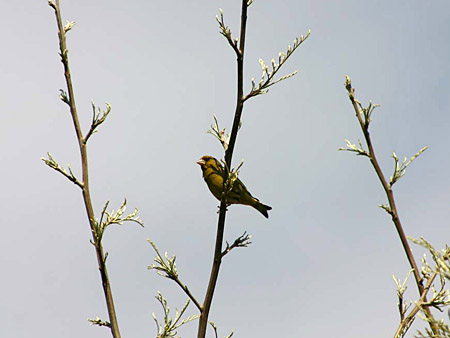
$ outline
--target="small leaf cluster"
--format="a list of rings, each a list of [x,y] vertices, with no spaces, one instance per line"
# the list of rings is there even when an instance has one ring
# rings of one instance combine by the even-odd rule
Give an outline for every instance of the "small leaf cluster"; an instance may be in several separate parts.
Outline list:
[[[151,244],[156,253],[154,261],[157,264],[153,264],[148,266],[149,271],[151,269],[156,270],[157,274],[164,277],[171,279],[178,279],[178,273],[175,261],[176,260],[176,256],[169,257],[168,253],[165,251],[165,260],[162,256],[159,251],[154,242],[149,239],[146,240]]]
[[[108,212],[107,209],[109,205],[109,201],[106,202],[101,214],[100,220],[95,220],[94,224],[95,234],[95,238],[97,242],[101,241],[103,236],[104,232],[109,225],[114,224],[121,225],[125,222],[135,222],[143,227],[143,221],[139,218],[138,213],[137,207],[133,212],[129,214],[124,216],[126,209],[127,200],[125,198],[124,201],[120,206],[117,211],[112,210],[111,212]]]
[[[230,137],[230,133],[226,134],[226,129],[224,128],[220,129],[219,124],[217,118],[215,114],[213,114],[214,122],[211,126],[211,129],[208,129],[207,132],[208,133],[212,135],[219,140],[219,141],[222,145],[225,151],[227,151],[229,145]],[[241,121],[238,126],[238,131],[239,131],[242,125]]]
[[[253,242],[249,242],[252,237],[251,235],[248,235],[246,231],[242,235],[235,239],[235,241],[230,245],[228,241],[226,241],[226,247],[224,251],[222,253],[222,257],[229,253],[232,249],[239,247],[247,247]]]
[[[55,170],[60,173],[72,182],[81,188],[83,188],[83,183],[78,180],[75,176],[71,169],[70,164],[68,166],[68,172],[62,167],[59,164],[52,156],[49,152],[47,154],[48,158],[41,158],[42,161],[51,168]]]
[[[152,314],[157,327],[157,338],[175,338],[177,334],[177,329],[181,326],[185,324],[198,318],[200,315],[195,315],[184,318],[186,319],[181,319],[189,305],[190,301],[188,299],[180,312],[176,309],[174,318],[170,318],[170,309],[165,298],[164,298],[160,292],[157,293],[159,294],[155,297],[161,305],[163,309],[164,315],[164,322],[160,324],[154,312]]]
[[[94,318],[96,319],[92,319],[88,318],[88,320],[91,324],[92,325],[103,326],[107,327],[111,327],[111,324],[109,322],[101,320],[99,317]]]
[[[426,146],[421,149],[413,156],[408,160],[407,157],[404,157],[403,161],[400,163],[399,159],[396,154],[394,151],[392,155],[395,163],[394,171],[393,175],[390,178],[390,184],[391,186],[397,182],[400,178],[404,176],[406,169],[412,162],[413,161],[426,150],[428,149],[428,146]]]
[[[84,139],[85,143],[93,133],[97,132],[97,127],[101,125],[104,122],[111,111],[111,106],[107,101],[106,104],[106,108],[107,109],[102,112],[100,108],[96,108],[94,101],[91,101],[93,115],[90,129]]]
[[[342,151],[347,151],[356,153],[357,156],[365,156],[370,158],[370,155],[363,147],[361,140],[358,140],[358,142],[359,146],[356,145],[350,142],[349,140],[345,139],[346,144],[346,148],[344,148],[342,147],[337,150]]]
[[[286,75],[282,76],[275,80],[275,76],[280,69],[294,52],[310,35],[311,31],[309,30],[305,36],[301,35],[300,38],[295,38],[292,47],[289,44],[286,52],[280,52],[278,56],[278,62],[273,59],[271,61],[271,67],[265,64],[265,63],[262,59],[258,59],[262,70],[262,74],[259,82],[257,85],[254,78],[252,80],[252,87],[250,92],[244,97],[244,101],[254,96],[261,94],[265,94],[268,92],[268,88],[272,86],[297,74],[298,70]]]
[[[242,98],[244,102],[250,98],[262,94],[266,94],[269,88],[275,84],[291,77],[297,74],[297,70],[289,74],[282,76],[275,80],[275,76],[280,69],[295,51],[311,34],[311,30],[308,30],[307,34],[294,39],[292,46],[288,45],[286,52],[279,52],[277,61],[274,59],[271,60],[271,67],[267,66],[263,60],[259,58],[259,62],[262,70],[262,74],[258,85],[253,77],[252,82],[252,86],[250,92]],[[239,41],[238,37],[233,39],[231,29],[225,24],[224,19],[223,10],[219,8],[219,15],[215,17],[219,25],[220,32],[226,39],[235,52],[238,58],[243,58],[243,51],[240,50]],[[249,0],[246,6],[250,6],[253,0]]]
[[[416,315],[423,320],[432,324],[440,330],[440,337],[450,337],[450,327],[441,319],[436,319],[432,316],[421,315],[425,314],[424,309],[432,307],[442,312],[450,303],[450,292],[446,285],[446,280],[450,280],[450,248],[447,246],[440,252],[433,247],[425,238],[416,239],[409,237],[407,238],[416,244],[421,246],[428,250],[434,263],[433,266],[428,262],[425,255],[422,258],[421,272],[424,289],[419,299],[414,302],[414,307],[411,308],[412,302],[409,302],[406,306],[404,303],[404,294],[406,290],[406,282],[412,271],[409,272],[404,282],[402,283],[394,277],[397,287],[398,304],[401,322],[395,338],[399,338],[404,336],[414,320]],[[424,332],[418,331],[418,337],[425,338],[433,338],[437,336],[430,329],[426,328]],[[431,299],[426,300],[428,294]],[[438,277],[438,282],[435,281]]]

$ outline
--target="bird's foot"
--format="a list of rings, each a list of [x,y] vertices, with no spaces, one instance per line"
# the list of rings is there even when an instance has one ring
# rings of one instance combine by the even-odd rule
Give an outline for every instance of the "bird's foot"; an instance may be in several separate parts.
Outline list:
[[[228,206],[229,208],[230,204],[227,204],[226,207],[226,209],[224,210],[228,211]],[[219,204],[217,214],[221,213],[220,212],[220,206]]]

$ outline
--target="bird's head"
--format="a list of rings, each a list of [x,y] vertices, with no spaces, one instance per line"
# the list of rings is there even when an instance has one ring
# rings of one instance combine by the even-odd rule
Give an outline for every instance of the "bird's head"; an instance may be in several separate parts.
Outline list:
[[[220,170],[221,166],[222,167],[219,161],[213,157],[211,156],[206,155],[202,157],[195,163],[199,164],[203,171],[204,170],[211,168],[216,170]]]

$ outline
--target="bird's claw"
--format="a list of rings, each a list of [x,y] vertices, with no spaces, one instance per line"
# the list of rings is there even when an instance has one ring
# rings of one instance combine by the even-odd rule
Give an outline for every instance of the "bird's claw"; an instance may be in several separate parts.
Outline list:
[[[221,213],[220,212],[220,205],[218,205],[218,209],[217,214]],[[228,211],[228,206],[229,208],[230,204],[227,204],[225,210]]]

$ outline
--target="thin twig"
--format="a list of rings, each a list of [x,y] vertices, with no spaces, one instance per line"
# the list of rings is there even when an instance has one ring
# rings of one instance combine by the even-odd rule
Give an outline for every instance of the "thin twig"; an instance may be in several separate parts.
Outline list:
[[[238,57],[241,54],[238,45],[238,41],[237,39],[233,40],[229,27],[225,25],[224,21],[223,12],[220,8],[219,10],[220,14],[220,19],[217,15],[216,18],[217,22],[218,22],[221,29],[221,34],[226,38],[228,42],[235,52]]]
[[[149,239],[148,241],[152,246],[156,253],[156,257],[153,264],[148,266],[148,269],[156,270],[157,274],[161,276],[165,277],[174,281],[180,286],[187,295],[194,303],[196,305],[200,312],[202,312],[202,306],[190,291],[188,287],[180,281],[175,261],[176,260],[176,256],[169,258],[167,251],[165,254],[165,259],[161,254],[156,246],[154,242]]]
[[[50,153],[47,153],[48,158],[41,158],[49,167],[60,173],[67,178],[67,179],[75,184],[82,189],[83,189],[83,183],[78,180],[73,173],[69,164],[68,169],[69,173],[55,161]]]
[[[225,249],[222,253],[222,258],[227,254],[233,249],[239,247],[248,247],[248,245],[252,243],[250,240],[252,236],[248,235],[246,231],[242,234],[244,235],[239,236],[231,245],[227,242],[225,243],[227,244]]]
[[[171,279],[175,281],[183,290],[186,294],[192,301],[196,306],[199,310],[201,313],[203,309],[201,305],[193,295],[190,291],[188,287],[184,284],[181,281],[178,277],[177,275],[176,277],[172,278]]]

